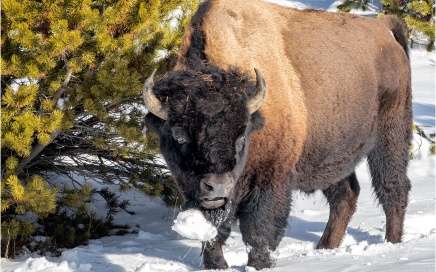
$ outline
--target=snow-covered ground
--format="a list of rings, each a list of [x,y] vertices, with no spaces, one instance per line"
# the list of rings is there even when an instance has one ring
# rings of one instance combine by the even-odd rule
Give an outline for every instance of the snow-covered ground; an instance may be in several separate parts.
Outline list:
[[[435,204],[435,169],[436,157],[423,154],[419,159],[410,161],[409,174],[413,186],[406,216],[404,242],[400,244],[392,244],[384,242],[385,226],[385,217],[372,192],[370,179],[365,161],[356,169],[361,188],[357,211],[348,227],[346,236],[341,246],[333,250],[315,250],[316,245],[324,229],[328,216],[328,206],[323,196],[319,193],[309,196],[295,192],[292,210],[288,220],[289,225],[284,238],[273,255],[277,262],[276,267],[267,271],[303,271],[309,269],[313,271],[393,271],[397,272],[420,271],[435,271],[435,247],[436,227]],[[112,236],[90,241],[88,245],[65,250],[60,257],[26,255],[11,260],[1,259],[1,271],[14,271],[18,272],[33,271],[61,272],[72,271],[134,272],[153,271],[197,271],[203,269],[200,242],[184,238],[172,230],[173,221],[177,218],[178,210],[165,207],[160,200],[153,201],[146,198],[139,193],[131,191],[123,195],[129,198],[136,215],[120,214],[116,219],[118,223],[139,226],[139,233],[122,236]],[[414,120],[429,133],[434,133],[435,127],[435,54],[417,50],[411,50],[411,59],[413,74],[413,92]],[[225,257],[231,267],[226,271],[246,271],[247,253],[237,226],[235,226],[224,248]],[[311,7],[328,9],[333,0],[310,0]],[[305,6],[301,2],[281,1],[289,5]]]

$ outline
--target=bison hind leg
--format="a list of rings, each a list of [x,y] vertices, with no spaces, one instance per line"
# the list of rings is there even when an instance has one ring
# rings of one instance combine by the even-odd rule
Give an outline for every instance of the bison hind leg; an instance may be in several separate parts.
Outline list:
[[[356,209],[356,205],[360,191],[360,187],[354,172],[352,174],[338,183],[327,188],[323,193],[327,199],[330,206],[330,212],[329,219],[324,232],[317,246],[317,249],[329,249],[338,247],[342,241],[346,229]]]
[[[411,184],[406,174],[406,166],[401,167],[390,165],[386,161],[382,162],[377,155],[372,154],[368,157],[368,161],[373,183],[374,190],[379,202],[382,206],[386,216],[386,233],[385,238],[388,242],[395,243],[401,242],[403,233],[403,228],[405,213],[408,202],[409,192],[411,188]]]
[[[399,243],[402,239],[405,213],[408,202],[409,192],[411,189],[411,183],[407,176],[407,171],[409,156],[409,148],[412,137],[412,118],[411,93],[410,84],[401,90],[401,88],[391,96],[386,98],[380,109],[378,129],[378,138],[374,147],[368,156],[368,164],[372,178],[372,185],[379,202],[382,206],[386,216],[386,241],[393,243]]]
[[[382,206],[386,216],[386,233],[385,238],[388,242],[395,243],[401,242],[403,233],[403,228],[405,213],[408,202],[409,192],[411,188],[411,183],[407,176],[407,166],[408,146],[403,148],[404,152],[403,156],[393,157],[392,155],[399,152],[401,148],[400,145],[395,146],[395,151],[387,150],[388,144],[373,151],[368,157],[368,162],[372,178],[372,183],[374,190],[379,202]]]

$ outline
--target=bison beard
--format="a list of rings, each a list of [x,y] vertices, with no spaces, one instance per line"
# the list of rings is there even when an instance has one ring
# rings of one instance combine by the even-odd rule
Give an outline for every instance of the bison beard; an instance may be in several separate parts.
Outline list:
[[[206,219],[210,222],[215,226],[218,227],[229,218],[230,213],[231,209],[230,207],[231,203],[227,202],[224,206],[214,209],[201,209],[198,205],[197,201],[191,200],[193,201],[187,201],[184,206],[184,210],[191,209],[191,208],[196,209],[200,209]]]
[[[203,213],[206,219],[211,222],[214,226],[219,227],[228,217],[230,213],[230,209],[225,207],[220,207],[222,208],[210,209],[206,210],[202,210]]]

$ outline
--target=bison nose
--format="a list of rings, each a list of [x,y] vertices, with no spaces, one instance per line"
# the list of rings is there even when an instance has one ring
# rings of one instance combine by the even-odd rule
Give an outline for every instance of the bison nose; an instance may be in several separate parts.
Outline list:
[[[218,208],[224,206],[229,196],[234,184],[234,180],[230,174],[209,174],[200,181],[200,196],[199,194],[200,205],[204,208],[209,209],[213,209]]]

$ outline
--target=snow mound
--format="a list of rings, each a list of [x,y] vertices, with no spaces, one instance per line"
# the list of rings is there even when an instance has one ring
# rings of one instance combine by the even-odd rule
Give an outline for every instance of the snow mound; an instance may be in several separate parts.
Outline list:
[[[192,209],[184,211],[179,213],[179,214],[174,222],[172,229],[181,235],[187,238],[194,240],[204,241],[208,241],[212,239],[217,235],[217,231],[216,227],[212,225],[209,221],[207,221],[200,210]]]

